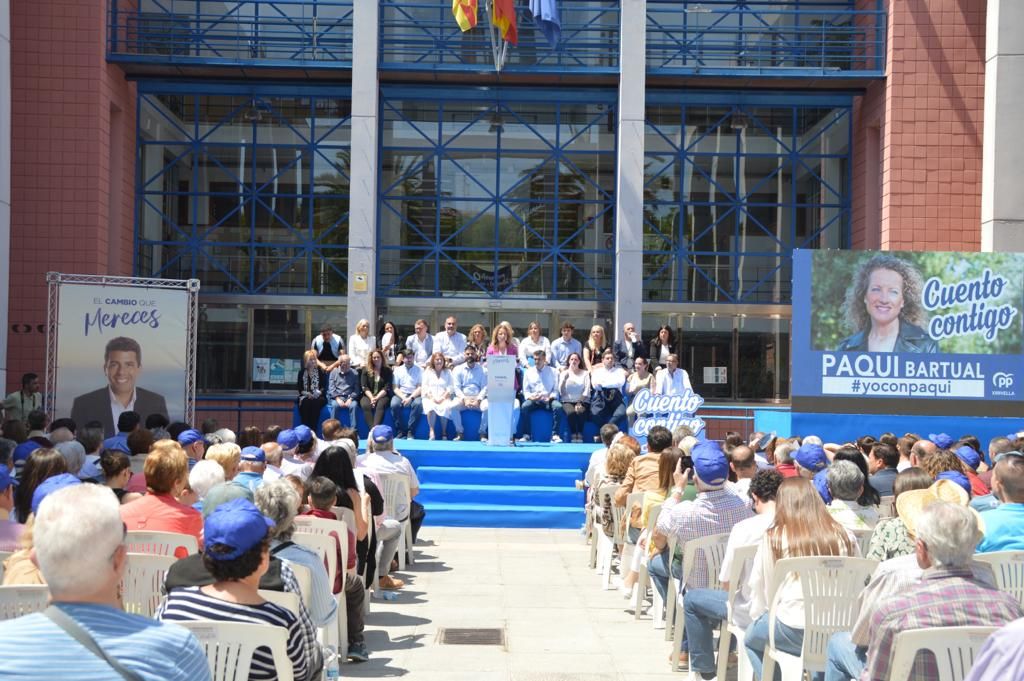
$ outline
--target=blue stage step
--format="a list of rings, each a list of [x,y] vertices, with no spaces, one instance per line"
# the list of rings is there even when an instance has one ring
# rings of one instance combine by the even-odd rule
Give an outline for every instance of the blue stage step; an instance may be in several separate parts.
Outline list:
[[[573,486],[540,486],[532,485],[502,486],[474,484],[422,484],[417,500],[429,509],[434,503],[453,504],[473,504],[478,505],[498,502],[508,505],[514,500],[516,506],[541,506],[581,508],[584,502],[584,493]]]
[[[572,508],[565,507],[486,504],[436,503],[427,507],[426,524],[439,526],[460,527],[527,528],[579,529],[583,524],[585,519],[582,507]]]
[[[424,465],[417,467],[417,474],[422,485],[429,483],[436,485],[453,484],[464,484],[469,481],[479,485],[515,485],[527,483],[540,486],[564,486],[573,487],[575,480],[580,478],[579,468],[510,468],[488,467],[449,467]]]

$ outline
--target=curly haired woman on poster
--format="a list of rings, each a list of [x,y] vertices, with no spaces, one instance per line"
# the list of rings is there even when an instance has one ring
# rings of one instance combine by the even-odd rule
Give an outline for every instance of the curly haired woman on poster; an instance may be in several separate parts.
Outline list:
[[[860,266],[847,290],[845,299],[847,322],[857,332],[840,342],[837,351],[897,352],[909,353],[934,353],[938,351],[937,343],[925,330],[927,315],[921,301],[923,278],[914,265],[895,256],[880,254],[869,259]]]

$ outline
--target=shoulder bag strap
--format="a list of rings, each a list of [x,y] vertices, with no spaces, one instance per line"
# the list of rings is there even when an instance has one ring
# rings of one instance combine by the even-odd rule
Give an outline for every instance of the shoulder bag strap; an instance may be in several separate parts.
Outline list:
[[[142,681],[141,676],[125,667],[115,659],[109,656],[86,631],[72,618],[55,605],[50,605],[42,613],[82,645],[113,668],[125,681]]]

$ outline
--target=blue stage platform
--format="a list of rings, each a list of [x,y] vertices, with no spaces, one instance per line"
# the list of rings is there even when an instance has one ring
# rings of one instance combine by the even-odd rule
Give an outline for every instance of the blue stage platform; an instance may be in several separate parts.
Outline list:
[[[396,449],[408,457],[416,469],[421,485],[418,501],[424,505],[427,513],[425,524],[439,526],[541,528],[580,528],[584,522],[584,492],[575,489],[574,481],[582,478],[592,452],[600,446],[596,444],[578,444],[526,443],[514,446],[491,446],[475,441],[456,441],[396,440]]]

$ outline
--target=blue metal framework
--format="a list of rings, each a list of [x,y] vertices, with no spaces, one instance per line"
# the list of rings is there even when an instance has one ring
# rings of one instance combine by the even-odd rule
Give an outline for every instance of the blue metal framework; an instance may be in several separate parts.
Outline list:
[[[338,98],[338,88],[174,84],[141,82],[139,86],[135,229],[135,274],[142,276],[202,279],[205,292],[332,294],[347,294],[349,198],[350,101]]]
[[[382,108],[378,258],[378,296],[397,296],[612,300],[615,263],[608,250],[614,242],[615,132],[614,92],[557,92],[557,97],[538,102],[536,92],[525,94],[507,90],[465,89],[448,90],[444,99],[427,97],[437,90],[407,88],[383,93]]]
[[[686,95],[681,105],[676,97],[650,93],[647,107],[644,191],[644,298],[651,301],[789,304],[791,298],[790,281],[792,251],[796,248],[846,248],[850,238],[851,194],[850,160],[852,95],[749,95],[717,93]]]
[[[453,17],[451,2],[432,0],[382,0],[380,4],[380,69],[385,70],[424,71],[493,71],[494,67],[483,2],[479,3],[478,26],[467,33],[461,32]],[[518,45],[511,48],[504,71],[510,73],[561,73],[618,74],[620,3],[607,0],[560,0],[561,40],[557,47],[550,46],[535,25],[526,3],[517,3]]]
[[[884,76],[885,65],[886,13],[882,0],[876,0],[876,9],[858,10],[853,0],[703,0],[699,2],[672,0],[647,0],[647,69],[649,73],[663,75],[747,76],[757,75],[821,77]]]
[[[352,59],[352,0],[231,0],[227,2],[214,2],[210,0],[108,0],[107,57],[109,61],[121,63],[321,68],[350,68]]]

